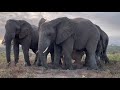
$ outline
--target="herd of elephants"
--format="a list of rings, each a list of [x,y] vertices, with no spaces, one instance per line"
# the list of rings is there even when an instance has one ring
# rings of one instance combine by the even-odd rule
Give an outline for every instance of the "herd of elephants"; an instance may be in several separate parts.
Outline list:
[[[19,45],[23,46],[22,47],[23,52],[25,61],[25,66],[31,66],[31,64],[29,58],[29,49],[30,49],[34,52],[36,56],[35,58],[34,65],[38,66],[42,66],[46,68],[50,68],[47,62],[47,56],[50,52],[51,58],[52,69],[56,69],[60,68],[72,70],[78,68],[73,66],[74,63],[80,64],[83,55],[85,54],[86,56],[83,65],[83,67],[88,67],[86,68],[90,70],[92,69],[96,70],[102,67],[101,61],[105,63],[103,64],[109,63],[109,60],[106,53],[107,48],[109,40],[108,36],[100,27],[89,20],[84,18],[77,18],[71,19],[67,17],[60,17],[49,21],[45,20],[47,19],[41,18],[38,24],[38,26],[32,25],[26,21],[24,20],[20,20],[10,19],[6,21],[5,27],[6,31],[5,33],[3,42],[5,43],[6,49],[6,57],[8,65],[9,66],[11,62],[11,56],[10,58],[11,48],[11,42],[13,41],[14,60],[15,66],[18,62],[19,58]],[[76,60],[73,64],[72,60]]]

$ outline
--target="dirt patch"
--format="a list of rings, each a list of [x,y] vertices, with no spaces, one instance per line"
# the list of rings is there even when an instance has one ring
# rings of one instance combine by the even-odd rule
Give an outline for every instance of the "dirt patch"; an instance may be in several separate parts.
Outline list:
[[[120,62],[112,62],[108,65],[106,65],[105,70],[101,71],[102,70],[88,70],[84,68],[82,69],[70,70],[54,69],[46,69],[42,67],[30,66],[32,67],[25,67],[24,64],[21,63],[25,63],[21,61],[16,67],[14,65],[10,65],[12,66],[6,68],[5,66],[0,69],[0,77],[3,78],[115,78],[120,77]],[[115,66],[118,65],[117,67]]]
[[[19,62],[15,68],[14,63],[14,62],[13,60],[11,64],[9,68],[8,66],[7,68],[6,63],[5,55],[3,55],[2,59],[0,56],[0,78],[119,78],[120,76],[120,62],[118,61],[111,61],[110,64],[108,64],[104,66],[104,70],[88,70],[85,68],[73,70],[69,70],[55,69],[46,69],[42,67],[37,67],[33,65],[30,67],[25,67],[24,64],[24,59],[22,54],[21,53]],[[30,57],[31,64],[35,63],[34,62],[35,55],[33,54],[31,54]],[[48,62],[50,62],[50,58],[48,55]]]

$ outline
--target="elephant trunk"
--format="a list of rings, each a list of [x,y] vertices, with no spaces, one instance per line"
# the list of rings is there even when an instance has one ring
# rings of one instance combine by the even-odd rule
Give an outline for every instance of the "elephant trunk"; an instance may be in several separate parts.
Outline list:
[[[10,63],[11,59],[10,59],[11,47],[11,41],[6,41],[6,58],[8,63]]]
[[[41,63],[44,67],[46,64],[47,57],[46,54],[48,52],[49,46],[51,44],[47,43],[46,44],[46,40],[45,42],[40,42],[39,40],[38,51],[38,65]]]
[[[11,59],[10,57],[11,51],[11,45],[12,37],[8,37],[6,34],[5,38],[6,48],[6,55],[7,63],[10,63]]]
[[[41,35],[40,34],[39,39],[38,49],[40,52],[38,53],[42,54],[46,53],[46,52],[48,49],[50,45],[50,40],[48,38],[44,37]]]

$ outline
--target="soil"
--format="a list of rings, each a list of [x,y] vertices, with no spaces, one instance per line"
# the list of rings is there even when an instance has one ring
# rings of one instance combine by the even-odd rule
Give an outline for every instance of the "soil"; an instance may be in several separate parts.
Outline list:
[[[0,64],[0,77],[3,78],[119,78],[120,76],[120,62],[118,61],[112,61],[108,64],[103,66],[104,70],[88,70],[85,68],[78,69],[74,70],[70,70],[56,69],[46,69],[40,66],[41,67],[37,67],[33,65],[29,67],[25,67],[24,64],[24,60],[23,56],[20,56],[20,59],[18,64],[16,65],[18,66],[14,66],[14,65],[13,61],[9,67],[8,68],[6,63]],[[31,65],[34,61],[34,55],[30,54]],[[81,63],[81,67],[82,65],[84,63]],[[50,57],[47,58],[50,59]],[[49,60],[48,62],[50,62]]]

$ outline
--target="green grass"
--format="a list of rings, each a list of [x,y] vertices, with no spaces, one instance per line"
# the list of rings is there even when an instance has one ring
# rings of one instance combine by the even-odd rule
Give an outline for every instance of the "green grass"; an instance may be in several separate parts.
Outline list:
[[[120,46],[117,46],[109,45],[107,49],[107,53],[108,57],[110,60],[111,61],[120,61]]]
[[[120,61],[120,53],[116,53],[112,54],[108,54],[108,58],[112,61]]]

